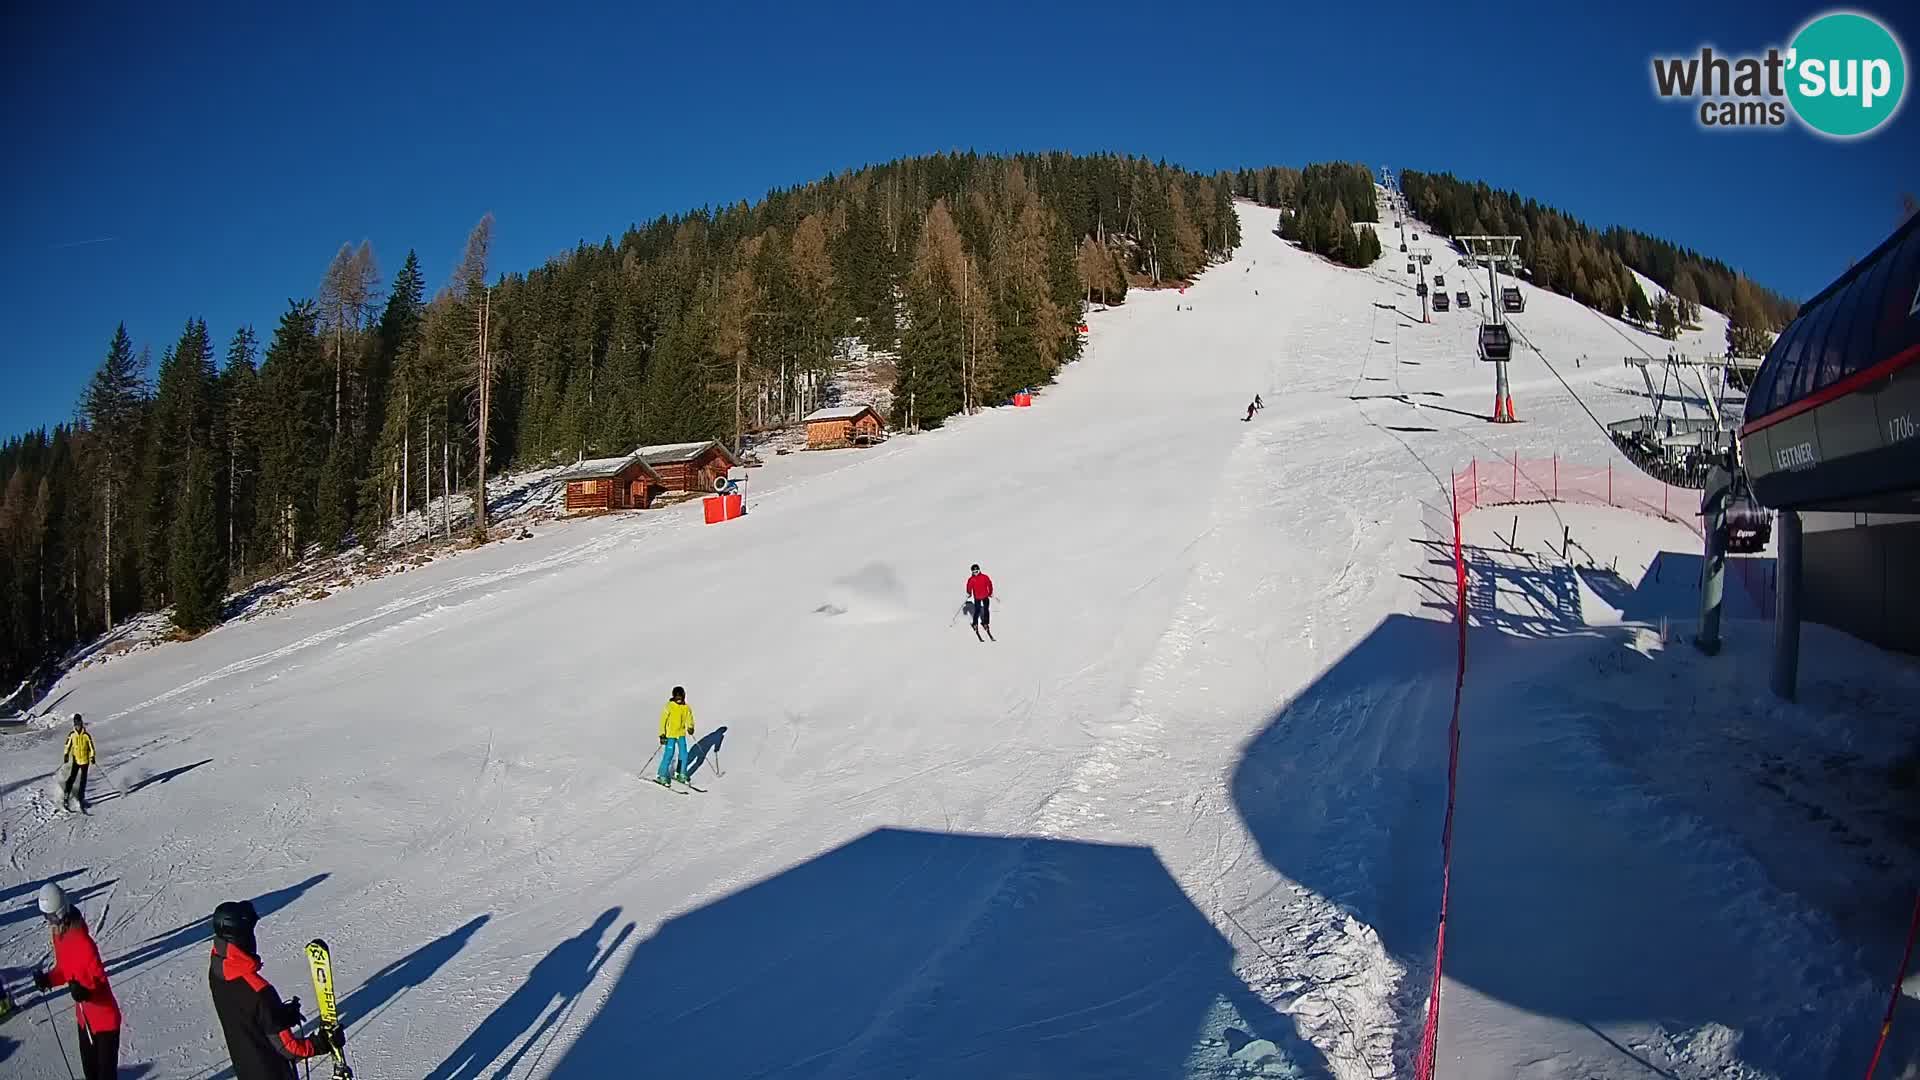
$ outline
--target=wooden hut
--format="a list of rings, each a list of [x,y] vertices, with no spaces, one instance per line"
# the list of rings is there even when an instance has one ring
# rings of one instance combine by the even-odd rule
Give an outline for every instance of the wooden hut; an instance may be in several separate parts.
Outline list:
[[[822,409],[805,417],[808,449],[825,449],[870,444],[884,438],[884,424],[878,412],[871,406],[864,405]]]
[[[663,478],[646,461],[638,450],[623,457],[581,461],[564,472],[561,477],[566,481],[565,510],[570,513],[648,508],[655,495],[667,488]]]
[[[738,464],[732,454],[716,440],[703,441],[642,447],[636,452],[657,475],[668,491],[712,493],[716,478],[726,476],[729,469]]]

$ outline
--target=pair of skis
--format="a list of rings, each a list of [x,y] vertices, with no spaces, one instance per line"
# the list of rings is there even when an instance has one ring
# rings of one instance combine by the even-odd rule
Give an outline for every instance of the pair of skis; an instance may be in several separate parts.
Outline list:
[[[680,781],[686,790],[674,787],[671,782],[663,783],[656,778],[646,781],[654,786],[662,788],[674,794],[686,795],[694,792],[705,793],[707,789],[699,788],[684,780]]]
[[[324,1039],[333,1059],[335,1080],[353,1080],[354,1075],[347,1063],[345,1053],[336,1034],[341,1030],[334,987],[330,949],[323,939],[315,939],[306,946],[317,1007],[320,1015],[320,1029],[315,1036]]]

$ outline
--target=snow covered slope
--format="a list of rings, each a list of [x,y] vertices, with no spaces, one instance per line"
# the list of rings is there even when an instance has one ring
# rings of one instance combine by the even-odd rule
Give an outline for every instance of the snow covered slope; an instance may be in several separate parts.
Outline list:
[[[1493,374],[1472,357],[1473,311],[1421,322],[1394,253],[1368,272],[1337,269],[1278,240],[1271,211],[1242,207],[1246,247],[1181,296],[1141,292],[1093,318],[1089,352],[1027,409],[998,409],[868,451],[780,456],[754,474],[746,518],[708,528],[694,506],[557,527],[71,676],[52,699],[90,717],[106,759],[95,784],[124,792],[81,819],[59,816],[45,780],[60,751],[57,730],[5,736],[0,795],[11,881],[0,891],[0,965],[32,963],[45,941],[27,906],[42,879],[62,879],[93,922],[129,1018],[125,1059],[166,1078],[222,1076],[223,1050],[207,1009],[203,918],[220,899],[255,897],[268,973],[288,994],[303,990],[299,944],[320,933],[333,944],[357,1072],[380,1076],[1298,1076],[1405,1076],[1432,939],[1453,638],[1427,586],[1451,468],[1506,453],[1603,463],[1614,451],[1575,397],[1605,401],[1638,384],[1616,354],[1666,343],[1531,288],[1513,384],[1521,425],[1488,425]],[[1679,1011],[1676,1035],[1765,1024],[1822,1041],[1850,1017],[1862,971],[1791,897],[1743,877],[1754,917],[1804,921],[1804,935],[1705,925],[1751,950],[1742,973],[1772,988]],[[1571,1046],[1561,999],[1468,970],[1459,985],[1487,999],[1471,1030],[1533,1041],[1542,1060]],[[688,795],[646,784],[660,706],[673,684],[687,686],[707,754]],[[43,1010],[0,1030],[9,1075],[63,1076]],[[1830,995],[1784,1016],[1785,949],[1823,948]],[[997,644],[977,643],[956,610],[970,562],[995,577]],[[1628,987],[1595,1023],[1655,1025],[1666,998],[1637,1007]],[[1723,1038],[1701,1067],[1743,1076],[1743,1044]],[[1576,1075],[1641,1075],[1621,1056]],[[1496,1045],[1476,1075],[1515,1075]]]

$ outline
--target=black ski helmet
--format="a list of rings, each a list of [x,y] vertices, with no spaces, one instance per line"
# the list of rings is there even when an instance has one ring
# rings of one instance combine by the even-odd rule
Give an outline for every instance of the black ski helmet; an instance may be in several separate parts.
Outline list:
[[[676,686],[672,689],[670,697],[675,700],[680,700],[684,699],[686,693],[684,687],[680,686]]]
[[[979,564],[972,564],[970,568],[970,572],[975,574],[979,573],[981,569]]]
[[[224,901],[215,908],[211,918],[212,933],[216,941],[228,942],[239,946],[248,953],[258,955],[255,940],[255,928],[259,917],[251,901]]]

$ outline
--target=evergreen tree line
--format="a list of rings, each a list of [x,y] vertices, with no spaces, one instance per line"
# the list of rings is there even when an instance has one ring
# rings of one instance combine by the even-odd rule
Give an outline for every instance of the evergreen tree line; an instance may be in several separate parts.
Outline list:
[[[1721,262],[1647,234],[1618,227],[1598,231],[1556,209],[1482,183],[1469,183],[1449,175],[1402,171],[1400,186],[1415,213],[1445,235],[1520,235],[1519,255],[1534,284],[1569,296],[1601,312],[1653,326],[1669,338],[1696,321],[1702,304],[1729,316],[1728,351],[1746,355],[1764,353],[1768,341],[1796,314],[1797,304],[1757,284]],[[1669,312],[1650,302],[1627,269],[1631,268],[1660,285],[1672,298]]]
[[[1379,217],[1372,174],[1366,166],[1353,163],[1317,163],[1300,170],[1277,166],[1240,170],[1232,176],[1234,195],[1282,210],[1280,235],[1306,249],[1351,267],[1368,267],[1378,259],[1383,249],[1374,229],[1361,223],[1378,223]]]
[[[627,452],[642,443],[731,437],[745,431],[789,423],[819,405],[842,340],[853,336],[895,354],[895,420],[926,427],[1047,380],[1079,351],[1083,303],[1122,303],[1129,287],[1186,280],[1239,244],[1229,179],[1119,155],[989,157],[967,153],[899,160],[769,194],[765,199],[660,218],[518,274],[494,275],[489,265],[493,220],[478,223],[449,282],[432,295],[413,251],[388,283],[369,244],[342,246],[311,297],[290,300],[263,345],[250,326],[217,343],[203,320],[190,318],[156,363],[120,326],[85,391],[75,421],[0,444],[0,683],[0,691],[132,613],[169,606],[187,633],[214,625],[228,593],[312,553],[378,537],[391,522],[453,492],[472,504],[460,524],[485,529],[484,476],[500,468]]]

